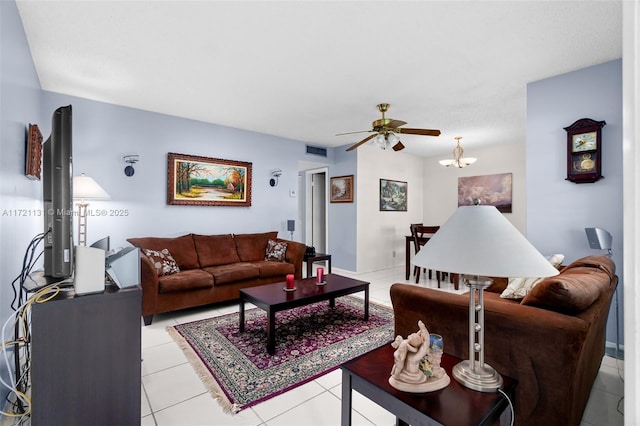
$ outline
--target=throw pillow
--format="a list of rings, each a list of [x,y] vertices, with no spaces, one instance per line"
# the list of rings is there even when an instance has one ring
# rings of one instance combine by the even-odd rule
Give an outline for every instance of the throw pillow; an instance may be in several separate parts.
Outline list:
[[[171,275],[180,272],[180,270],[175,260],[171,254],[166,248],[159,251],[155,250],[147,249],[143,249],[144,254],[150,259],[156,270],[158,276]]]
[[[526,278],[521,278],[510,278],[507,286],[500,296],[501,298],[514,299],[522,299],[544,278],[540,277]],[[548,259],[552,266],[558,268],[564,259],[564,255],[560,254],[555,254]]]
[[[269,239],[267,244],[265,260],[269,261],[273,261],[284,262],[286,253],[287,246],[287,242],[279,242]]]

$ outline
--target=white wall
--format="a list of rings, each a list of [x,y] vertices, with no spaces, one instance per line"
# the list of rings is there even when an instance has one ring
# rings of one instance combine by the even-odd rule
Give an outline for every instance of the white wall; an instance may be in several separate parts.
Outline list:
[[[405,236],[409,234],[409,224],[422,221],[424,189],[421,158],[390,150],[382,150],[373,146],[363,146],[357,149],[358,160],[357,181],[357,272],[367,272],[404,264],[405,254]],[[379,188],[380,178],[407,182],[408,204],[406,212],[379,211]]]
[[[465,156],[476,157],[477,161],[473,164],[464,168],[443,167],[437,161],[450,157],[442,156],[424,159],[424,214],[420,221],[427,225],[442,225],[457,208],[458,184],[458,177],[479,176],[503,173],[512,173],[513,181],[512,192],[513,196],[512,213],[505,213],[504,216],[521,232],[525,235],[526,223],[526,185],[525,162],[525,145],[523,140],[515,143],[496,145],[480,148],[465,150]]]
[[[624,392],[625,396],[624,415],[626,425],[636,425],[640,423],[640,404],[636,404],[640,397],[638,387],[640,380],[640,341],[638,337],[640,329],[640,322],[637,308],[640,304],[640,292],[638,288],[640,273],[637,262],[640,251],[640,229],[638,225],[640,194],[640,172],[638,166],[640,162],[640,150],[638,146],[640,136],[640,0],[623,2],[623,125],[624,129],[623,140],[624,198],[624,231],[625,235],[624,246],[624,295],[625,353],[624,375],[625,379]]]

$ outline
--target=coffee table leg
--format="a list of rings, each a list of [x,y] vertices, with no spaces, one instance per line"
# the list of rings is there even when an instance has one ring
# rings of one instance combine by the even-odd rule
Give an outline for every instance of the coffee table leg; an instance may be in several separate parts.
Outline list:
[[[352,403],[351,380],[352,379],[351,374],[344,370],[343,369],[342,376],[341,415],[341,426],[351,426]]]
[[[365,321],[368,321],[369,319],[369,286],[368,284],[365,288],[364,307],[364,317]]]
[[[243,299],[241,296],[239,303],[239,330],[240,332],[244,332],[245,314],[245,304]]]
[[[275,353],[275,313],[272,309],[268,309],[267,312],[268,319],[267,326],[267,352],[272,355]]]
[[[331,298],[329,303],[330,307],[331,308],[335,308],[335,298]]]

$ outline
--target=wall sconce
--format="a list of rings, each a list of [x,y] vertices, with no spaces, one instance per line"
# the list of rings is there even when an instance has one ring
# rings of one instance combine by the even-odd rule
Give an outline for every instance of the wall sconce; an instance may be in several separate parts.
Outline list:
[[[271,175],[272,177],[269,181],[270,186],[272,187],[277,186],[278,182],[278,178],[282,175],[282,170],[280,169],[275,169],[271,171]]]
[[[124,160],[128,165],[125,167],[124,172],[127,177],[130,177],[134,175],[135,171],[133,165],[134,164],[139,161],[139,155],[135,154],[130,154],[132,155],[125,155],[123,158]]]

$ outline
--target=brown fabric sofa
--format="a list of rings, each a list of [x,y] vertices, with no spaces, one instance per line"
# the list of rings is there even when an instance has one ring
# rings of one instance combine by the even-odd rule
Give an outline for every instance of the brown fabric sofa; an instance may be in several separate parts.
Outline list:
[[[141,257],[142,309],[145,325],[151,324],[154,314],[240,298],[238,289],[284,281],[287,274],[294,274],[297,280],[302,278],[302,264],[305,248],[304,244],[277,238],[277,231],[268,233],[246,234],[202,235],[190,234],[174,238],[149,237],[127,239],[134,246],[140,248]],[[144,253],[144,249],[168,252],[174,260],[180,272],[165,274],[159,273],[150,258]],[[265,254],[269,240],[287,243],[284,261],[265,260]]]
[[[563,268],[558,276],[543,279],[521,300],[500,299],[500,294],[507,284],[507,279],[498,280],[484,293],[485,309],[485,361],[499,372],[518,380],[515,402],[515,423],[520,426],[529,425],[579,425],[605,351],[605,331],[611,299],[618,282],[615,272],[615,266],[607,256],[587,256]],[[468,294],[458,295],[406,284],[393,284],[390,291],[394,311],[396,335],[406,336],[416,330],[418,320],[422,320],[430,331],[444,336],[445,352],[463,359],[468,359]]]

